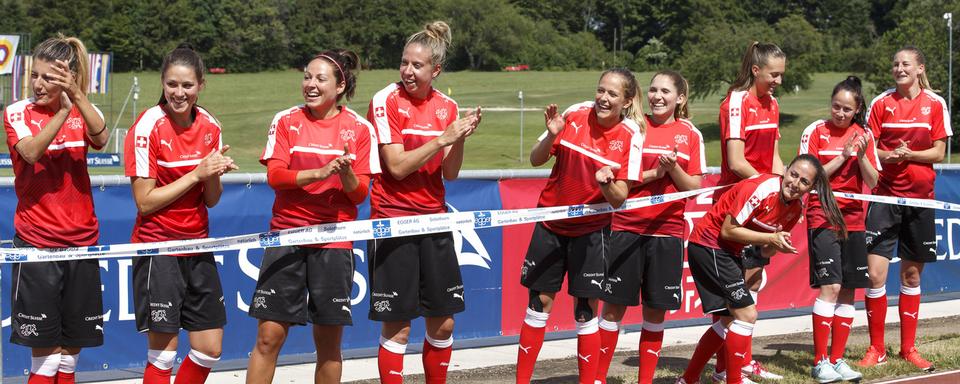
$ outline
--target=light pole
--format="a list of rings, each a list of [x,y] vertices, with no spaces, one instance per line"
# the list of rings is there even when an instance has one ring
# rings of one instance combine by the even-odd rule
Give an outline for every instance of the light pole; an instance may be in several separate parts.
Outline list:
[[[948,113],[952,112],[952,61],[953,52],[952,47],[952,13],[948,12],[949,13],[944,13],[943,18],[947,21],[948,35],[948,99],[947,103],[948,107]],[[947,162],[951,164],[952,147],[951,140],[947,140]]]
[[[524,120],[524,97],[523,92],[521,89],[518,93],[518,97],[520,105],[520,140],[518,162],[523,163],[523,142]]]

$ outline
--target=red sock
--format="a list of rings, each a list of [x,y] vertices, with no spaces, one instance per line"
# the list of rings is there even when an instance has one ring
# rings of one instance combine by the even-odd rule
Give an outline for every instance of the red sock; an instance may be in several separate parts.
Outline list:
[[[707,329],[700,339],[683,375],[684,380],[688,383],[695,383],[700,381],[700,376],[709,359],[724,345],[724,336],[720,336],[727,333],[721,322],[715,322],[712,326]]]
[[[716,355],[715,372],[720,373],[724,372],[726,364],[725,355],[726,351],[724,346],[721,344],[720,348],[717,350]],[[717,315],[712,315],[713,323],[718,323],[721,319],[721,317]]]
[[[402,344],[386,339],[381,336],[380,341],[380,346],[378,352],[378,366],[381,384],[403,384],[403,359],[406,347],[406,344]]]
[[[533,374],[537,358],[543,344],[545,334],[546,324],[549,314],[535,311],[528,308],[526,312],[526,316],[521,329],[518,347],[516,381],[517,384],[528,384]]]
[[[661,350],[664,333],[662,323],[657,324],[644,322],[640,337],[639,348],[639,359],[638,382],[641,384],[652,383],[659,356]]]
[[[446,383],[447,373],[452,353],[452,348],[453,340],[452,336],[446,340],[435,340],[427,336],[424,341],[423,348],[422,360],[425,373],[425,382],[428,384],[442,384]]]
[[[870,340],[870,345],[875,347],[879,351],[885,351],[884,335],[885,321],[887,309],[887,298],[885,292],[885,288],[868,289],[865,299],[865,306],[867,313],[867,317]]]
[[[57,376],[46,376],[34,373],[30,373],[27,384],[56,384]]]
[[[143,384],[170,384],[170,377],[173,369],[162,370],[151,364],[149,362],[145,368],[143,379]]]
[[[830,359],[831,363],[836,363],[838,359],[843,358],[848,338],[852,328],[853,316],[849,317],[841,316],[838,309],[838,313],[834,315],[832,330],[832,342],[830,351]],[[854,308],[850,305],[851,313]]]
[[[182,362],[175,376],[174,384],[197,384],[204,383],[212,368],[209,368],[199,365],[192,355],[190,355]]]
[[[909,351],[915,347],[915,342],[918,324],[920,300],[920,288],[901,287],[901,293],[899,297],[899,312],[901,324],[901,351]]]
[[[746,360],[752,339],[753,324],[735,320],[731,325],[725,341],[725,345],[727,350],[726,357],[727,364],[726,369],[726,382],[730,384],[740,384],[742,379],[742,368],[745,364],[750,362],[750,360]]]
[[[57,384],[75,384],[75,373],[72,372],[70,373],[58,371],[57,376],[55,382]]]
[[[608,321],[601,319],[599,323],[600,345],[599,351],[600,353],[598,366],[596,380],[603,384],[606,384],[607,374],[616,349],[619,335],[619,327],[617,323]]]
[[[598,329],[597,317],[587,322],[577,322],[578,333],[577,344],[579,380],[580,384],[593,384],[597,376],[597,371],[600,355],[600,335]]]
[[[828,348],[835,314],[836,304],[817,298],[813,306],[812,321],[814,348],[814,366],[823,359],[828,358]]]

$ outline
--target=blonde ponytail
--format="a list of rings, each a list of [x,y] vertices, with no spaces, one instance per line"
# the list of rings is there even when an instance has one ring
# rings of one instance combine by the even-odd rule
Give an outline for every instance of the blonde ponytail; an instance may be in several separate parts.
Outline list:
[[[67,62],[69,69],[73,72],[76,83],[82,93],[87,94],[90,82],[89,67],[89,60],[87,50],[81,40],[75,37],[67,37],[59,33],[56,37],[45,40],[34,48],[33,54],[34,60],[42,60],[52,63],[58,60]]]
[[[418,44],[431,50],[431,56],[432,64],[438,65],[442,68],[446,60],[446,53],[448,49],[452,44],[452,36],[449,25],[443,21],[435,21],[424,26],[424,29],[408,37],[406,45],[414,44]]]

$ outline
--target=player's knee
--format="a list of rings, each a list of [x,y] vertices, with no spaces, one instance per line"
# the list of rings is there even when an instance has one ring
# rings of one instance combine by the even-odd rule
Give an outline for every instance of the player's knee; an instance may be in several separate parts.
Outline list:
[[[595,316],[593,308],[590,306],[589,299],[585,298],[577,298],[574,310],[574,317],[577,322],[586,322],[594,318]]]
[[[544,304],[540,297],[540,292],[533,290],[529,290],[528,304],[528,308],[534,311],[539,312],[544,312]]]
[[[285,341],[286,333],[282,330],[261,327],[260,331],[258,333],[255,346],[259,352],[269,354],[277,354]],[[220,351],[217,351],[216,356],[220,356]],[[201,351],[206,354],[211,355],[205,351]]]

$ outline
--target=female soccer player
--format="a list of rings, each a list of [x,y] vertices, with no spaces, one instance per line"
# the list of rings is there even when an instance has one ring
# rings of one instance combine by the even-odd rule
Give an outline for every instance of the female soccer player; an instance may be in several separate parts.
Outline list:
[[[232,159],[223,155],[230,147],[222,145],[221,125],[209,112],[197,105],[198,95],[203,89],[205,68],[199,55],[188,44],[182,44],[165,56],[161,69],[162,94],[157,105],[143,112],[128,133],[125,142],[126,175],[131,178],[132,190],[138,213],[132,236],[132,242],[150,242],[204,238],[208,236],[208,208],[216,206],[222,192],[221,174],[237,169]],[[175,360],[180,327],[188,331],[191,349],[177,372],[175,383],[203,383],[213,366],[219,359],[226,317],[222,289],[213,254],[208,252],[198,254],[145,256],[134,259],[134,292],[135,314],[138,331],[147,333],[148,341],[147,365],[143,379],[145,384],[168,384]]]
[[[874,195],[933,199],[935,175],[932,164],[943,161],[946,143],[952,133],[946,101],[931,90],[925,72],[925,57],[917,47],[907,46],[897,51],[893,58],[892,74],[896,85],[875,98],[870,105],[868,125],[877,139],[877,148],[883,166]],[[925,263],[937,261],[934,209],[879,203],[870,203],[867,211],[866,238],[871,286],[865,296],[871,344],[860,363],[864,367],[885,363],[884,325],[887,307],[886,290],[885,286],[890,260],[895,254],[901,259],[900,274],[900,295],[901,345],[900,356],[922,370],[929,371],[934,369],[933,365],[921,357],[915,346],[921,290],[921,276]]]
[[[357,205],[366,198],[370,176],[380,172],[380,163],[373,126],[348,107],[337,105],[343,98],[352,99],[356,86],[359,58],[349,50],[329,50],[316,55],[305,67],[301,90],[305,104],[277,113],[269,130],[267,144],[260,161],[268,167],[268,182],[276,191],[271,226],[272,231],[328,223],[356,220]],[[271,383],[279,353],[291,325],[313,323],[313,333],[317,354],[315,383],[340,383],[342,365],[340,348],[343,326],[352,324],[350,302],[354,271],[352,242],[341,242],[303,246],[269,247],[265,252],[249,315],[259,319],[257,341],[251,355],[246,383]]]
[[[530,157],[532,166],[539,166],[547,162],[551,156],[557,157],[550,176],[539,198],[538,207],[603,202],[605,196],[594,180],[599,169],[606,166],[617,169],[607,173],[602,182],[609,185],[613,180],[641,181],[641,150],[643,143],[643,118],[637,82],[632,73],[625,69],[611,69],[603,73],[597,86],[595,100],[572,105],[561,116],[555,104],[549,105],[545,112],[546,131],[532,150]],[[568,274],[568,293],[576,299],[574,317],[577,323],[579,382],[592,384],[597,376],[601,340],[596,316],[598,299],[602,295],[605,271],[604,261],[609,235],[610,215],[595,215],[536,224],[521,271],[521,283],[529,289],[529,304],[519,338],[516,383],[529,383],[537,357],[543,343],[546,323],[556,294],[561,288],[564,275]],[[619,201],[611,204],[620,206],[624,194]]]
[[[753,42],[744,54],[736,79],[729,88],[720,108],[721,148],[721,176],[718,185],[729,185],[758,174],[768,173],[783,174],[783,164],[779,154],[779,105],[773,94],[782,81],[786,66],[786,56],[780,48],[773,44]],[[746,283],[750,294],[756,303],[762,280],[763,268],[770,260],[761,256],[755,247],[748,247],[744,249],[743,262],[746,273]],[[743,371],[765,379],[781,379],[782,377],[766,370],[760,363],[754,360],[750,348],[748,350]],[[714,201],[719,201],[725,189],[714,193]],[[718,370],[724,367],[722,353],[718,357]],[[717,370],[716,379],[722,380],[723,372]]]
[[[776,252],[797,253],[797,249],[791,244],[790,229],[800,220],[803,210],[803,198],[806,193],[814,190],[828,222],[836,230],[838,239],[846,238],[846,227],[830,187],[826,172],[814,156],[802,153],[791,162],[784,175],[764,174],[738,182],[720,198],[695,226],[689,239],[688,260],[705,313],[716,314],[720,318],[702,336],[685,372],[677,383],[697,383],[706,361],[725,344],[726,383],[753,383],[746,377],[741,378],[743,364],[751,341],[757,310],[744,279],[744,266],[740,253],[746,245],[755,245],[761,248],[762,257],[770,257]]]
[[[18,201],[14,216],[14,246],[44,248],[96,245],[99,236],[98,223],[94,210],[86,159],[88,148],[103,148],[109,137],[101,112],[86,98],[89,80],[87,51],[79,38],[59,36],[42,42],[34,48],[31,78],[32,97],[6,107],[4,111],[4,125],[15,178],[15,191]],[[74,383],[74,373],[81,348],[103,345],[102,297],[98,260],[85,260],[13,264],[12,314],[11,342],[31,348],[32,360],[28,384]]]
[[[611,258],[607,259],[606,286],[603,297],[603,314],[599,321],[601,344],[597,380],[606,384],[606,374],[617,344],[619,325],[627,306],[639,306],[642,292],[644,321],[641,332],[639,371],[638,383],[651,383],[663,338],[663,323],[666,310],[680,309],[681,294],[680,289],[684,257],[685,222],[683,215],[686,201],[681,200],[613,214],[610,247]],[[619,196],[617,200],[672,193],[700,188],[702,175],[706,170],[702,134],[690,121],[687,107],[688,83],[679,73],[667,70],[654,74],[647,92],[647,103],[652,113],[645,116],[647,126],[642,156],[643,181],[627,188],[625,179],[612,182],[619,185],[618,191],[625,194],[629,188],[629,196]],[[598,174],[602,182],[610,177],[611,169],[605,166]]]
[[[865,233],[865,214],[862,202],[848,199],[841,199],[838,204],[849,232],[846,241],[836,238],[836,229],[831,227],[817,199],[809,194],[807,216],[811,287],[819,288],[819,295],[814,304],[812,318],[814,337],[814,365],[811,375],[821,383],[843,380],[858,380],[863,376],[849,367],[843,358],[855,310],[853,304],[856,289],[869,287]],[[872,188],[877,184],[879,163],[872,133],[864,127],[866,110],[860,79],[853,75],[834,86],[831,101],[831,119],[817,121],[807,127],[802,134],[799,153],[812,155],[820,160],[829,177],[832,191],[862,193],[864,183]],[[828,355],[828,345],[832,335],[832,344]]]
[[[480,108],[459,119],[457,102],[432,87],[432,82],[442,71],[451,37],[449,25],[437,20],[408,38],[401,57],[400,82],[391,84],[378,92],[371,101],[367,117],[377,130],[383,172],[375,177],[371,194],[371,218],[379,218],[440,213],[446,211],[443,181],[457,178],[462,163],[465,139],[472,134],[480,123]],[[371,291],[369,319],[383,322],[378,359],[381,383],[402,383],[403,359],[409,336],[411,319],[423,316],[427,322],[422,356],[427,383],[445,383],[453,342],[454,314],[465,310],[463,285],[451,232],[435,234],[372,240],[368,242],[370,287]]]

